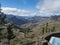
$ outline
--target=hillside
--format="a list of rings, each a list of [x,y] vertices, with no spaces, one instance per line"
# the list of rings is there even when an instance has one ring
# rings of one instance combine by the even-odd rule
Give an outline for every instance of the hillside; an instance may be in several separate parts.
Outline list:
[[[7,44],[7,45],[38,45],[39,44],[39,45],[42,44],[43,41],[45,41],[45,40],[44,38],[43,35],[51,33],[51,32],[59,32],[60,31],[60,20],[59,19],[60,19],[60,17],[59,16],[51,16],[51,17],[41,17],[41,16],[34,16],[34,17],[26,18],[27,17],[23,18],[23,17],[20,17],[20,18],[16,17],[16,16],[8,16],[6,17],[6,15],[4,13],[0,12],[1,14],[0,14],[0,43],[3,45],[5,44]],[[56,18],[57,17],[57,18]],[[55,18],[56,18],[56,19]]]

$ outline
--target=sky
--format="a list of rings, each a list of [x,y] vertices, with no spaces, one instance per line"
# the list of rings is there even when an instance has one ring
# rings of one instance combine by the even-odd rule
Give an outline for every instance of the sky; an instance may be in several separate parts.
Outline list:
[[[9,14],[21,16],[47,16],[56,15],[60,15],[60,0],[1,0],[0,2],[2,6],[1,5],[2,9],[2,12],[6,13],[4,14]]]

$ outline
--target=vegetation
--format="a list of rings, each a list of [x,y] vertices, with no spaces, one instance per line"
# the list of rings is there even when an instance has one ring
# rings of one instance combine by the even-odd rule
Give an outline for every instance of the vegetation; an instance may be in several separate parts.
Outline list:
[[[9,45],[40,45],[42,41],[44,41],[44,38],[43,35],[51,33],[51,32],[60,31],[60,21],[56,21],[57,19],[55,19],[55,17],[53,17],[52,19],[55,19],[55,21],[51,21],[51,22],[44,22],[44,23],[42,23],[42,24],[40,22],[36,22],[37,23],[37,25],[33,25],[33,23],[32,24],[30,23],[24,25],[25,27],[22,27],[22,26],[19,27],[19,26],[15,25],[10,22],[8,22],[9,20],[6,20],[7,18],[6,18],[6,15],[3,12],[1,12],[1,8],[0,8],[0,43],[1,43],[3,44],[5,43]],[[39,25],[40,23],[41,25]],[[33,25],[33,26],[32,26]],[[32,27],[32,28],[31,28]]]

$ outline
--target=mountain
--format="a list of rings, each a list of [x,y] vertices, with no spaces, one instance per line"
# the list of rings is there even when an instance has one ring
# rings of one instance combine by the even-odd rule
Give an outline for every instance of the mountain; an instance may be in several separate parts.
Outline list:
[[[35,16],[31,18],[31,19],[33,23],[36,22],[40,22],[44,20],[48,20],[49,18],[50,17],[45,17],[39,16]]]
[[[34,25],[35,23],[39,23],[50,20],[49,17],[36,16],[18,16],[10,15],[6,15],[8,20],[14,24],[17,25],[21,25],[31,23]]]
[[[60,21],[60,15],[55,15],[50,17],[51,19],[52,20],[56,21]]]
[[[17,16],[11,15],[6,15],[7,19],[12,23],[16,25],[20,25],[24,24],[28,22],[29,21],[21,16]]]

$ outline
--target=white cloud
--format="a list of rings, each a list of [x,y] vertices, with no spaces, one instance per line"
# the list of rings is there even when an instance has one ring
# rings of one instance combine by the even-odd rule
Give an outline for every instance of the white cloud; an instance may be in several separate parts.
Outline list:
[[[39,2],[36,7],[38,8],[36,9],[39,9],[40,14],[47,16],[54,15],[59,15],[60,13],[60,0],[43,0],[42,4]]]
[[[6,7],[2,7],[2,12],[6,13],[4,14],[9,14],[22,16],[31,16],[37,14],[34,12],[21,9],[14,8]]]

